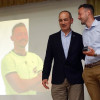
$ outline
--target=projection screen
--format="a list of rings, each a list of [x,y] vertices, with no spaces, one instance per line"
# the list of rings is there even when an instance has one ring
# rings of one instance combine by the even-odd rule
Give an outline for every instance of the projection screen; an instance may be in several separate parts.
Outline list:
[[[21,38],[21,34],[19,37],[17,35],[23,33],[24,29],[21,29],[24,27],[18,28],[17,33],[16,37],[15,36],[16,40],[14,41],[13,42],[12,36],[13,36],[12,34],[16,34],[16,33],[12,33],[14,32],[12,30],[14,26],[20,24],[20,23],[25,25],[26,30],[29,40],[29,19],[19,19],[21,20],[16,20],[4,21],[0,22],[0,28],[1,26],[0,33],[0,47],[1,45],[0,54],[0,70],[1,68],[0,77],[0,95],[42,95],[47,93],[47,95],[49,91],[47,91],[42,87],[41,80],[41,74],[43,66],[43,62],[41,58],[37,54],[30,52],[29,53],[28,46],[29,48],[29,43],[27,43],[25,50],[26,50],[28,57],[16,54],[13,51],[14,47],[15,49],[16,41],[18,42],[18,37],[19,38]],[[16,72],[20,80],[22,79],[24,80],[22,85],[20,85],[22,83],[18,83],[18,85],[17,84],[16,77]],[[9,79],[6,77],[11,77],[12,74],[13,76],[14,77]],[[25,60],[25,63],[21,63],[24,62],[21,60]],[[23,40],[19,41],[19,42],[23,42]],[[20,86],[22,87],[18,87],[19,84]],[[21,26],[16,26],[18,27],[20,27]],[[16,67],[20,66],[19,67],[19,68]],[[31,63],[32,60],[32,65]],[[25,88],[24,86],[25,83]],[[29,85],[28,87],[26,86]],[[18,43],[16,44],[18,45]],[[13,74],[14,72],[15,74]],[[13,81],[14,79],[14,83]],[[22,43],[19,43],[20,44]],[[23,57],[25,58],[22,58]]]

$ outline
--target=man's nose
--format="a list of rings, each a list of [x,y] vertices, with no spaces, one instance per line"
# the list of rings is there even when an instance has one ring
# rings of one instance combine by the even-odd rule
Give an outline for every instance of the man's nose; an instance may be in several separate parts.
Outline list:
[[[62,20],[62,24],[66,23],[64,22],[66,21]]]

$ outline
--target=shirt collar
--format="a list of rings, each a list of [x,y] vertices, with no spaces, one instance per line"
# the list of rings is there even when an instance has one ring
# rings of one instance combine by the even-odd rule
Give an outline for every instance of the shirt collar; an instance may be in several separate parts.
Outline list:
[[[91,28],[96,26],[97,24],[98,26],[98,21],[95,19],[92,24],[90,28],[89,28],[86,26],[85,25],[85,29],[90,29]]]
[[[65,34],[61,29],[61,35],[67,37],[68,36],[72,34],[72,30],[65,36]]]

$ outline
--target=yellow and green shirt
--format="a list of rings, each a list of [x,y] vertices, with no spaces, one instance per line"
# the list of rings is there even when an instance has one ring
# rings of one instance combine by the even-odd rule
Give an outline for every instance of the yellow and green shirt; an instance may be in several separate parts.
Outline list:
[[[17,72],[17,73],[21,79],[31,79],[37,76],[40,71],[42,71],[43,65],[43,63],[40,57],[37,55],[33,53],[29,52],[27,52],[26,56],[22,56],[18,55],[12,51],[8,53],[3,59],[1,65],[1,70],[5,85],[6,89],[7,96],[8,95],[35,95],[36,93],[36,91],[32,91],[32,90],[22,93],[17,93],[11,86],[7,81],[5,77],[6,75],[12,72]]]

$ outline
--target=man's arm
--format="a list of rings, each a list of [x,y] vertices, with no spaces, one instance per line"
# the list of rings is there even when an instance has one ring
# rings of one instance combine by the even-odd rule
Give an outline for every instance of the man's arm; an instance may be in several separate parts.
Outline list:
[[[17,73],[18,72],[12,72],[8,74],[7,73],[6,78],[8,82],[11,86],[16,92],[21,93],[31,90],[34,90],[35,86],[36,88],[37,83],[40,83],[41,81],[41,73],[36,77],[35,77],[31,79],[21,79]]]
[[[44,63],[42,74],[42,82],[43,86],[47,89],[49,89],[48,85],[47,87],[48,81],[48,79],[50,74],[52,61],[53,59],[53,54],[52,50],[53,50],[52,44],[52,40],[51,36],[50,36],[48,41],[46,53]]]
[[[83,51],[83,55],[84,54],[88,56],[97,56],[93,48],[89,47],[87,48],[90,50],[86,51]]]

